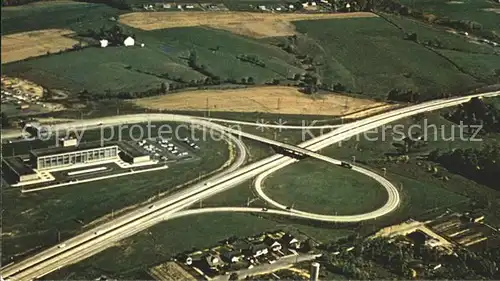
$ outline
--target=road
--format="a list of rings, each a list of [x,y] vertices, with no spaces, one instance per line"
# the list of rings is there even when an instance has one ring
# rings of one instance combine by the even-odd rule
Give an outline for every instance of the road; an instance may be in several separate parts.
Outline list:
[[[2,275],[13,280],[30,280],[44,275],[61,267],[78,261],[110,246],[117,241],[149,227],[183,209],[199,200],[206,198],[229,188],[281,164],[277,160],[284,159],[292,160],[288,156],[274,155],[226,174],[201,183],[156,202],[151,208],[143,207],[117,218],[112,221],[113,225],[105,224],[77,236],[65,242],[62,248],[56,246],[25,260],[2,269]],[[424,112],[456,105],[467,101],[474,97],[483,97],[498,96],[500,91],[462,97],[438,100],[420,104],[396,110],[344,125],[338,129],[300,144],[299,147],[314,151],[363,132],[403,118]],[[124,121],[124,116],[111,117],[105,121],[124,123],[138,123],[150,120],[155,121],[168,121],[204,123],[194,117],[187,117],[156,114],[148,114],[146,115],[134,115]],[[356,215],[358,220],[370,219],[387,214],[392,208],[386,208],[383,212]],[[294,213],[295,216],[309,216],[301,213]],[[209,128],[214,124],[206,121]],[[88,121],[92,124],[96,120]]]

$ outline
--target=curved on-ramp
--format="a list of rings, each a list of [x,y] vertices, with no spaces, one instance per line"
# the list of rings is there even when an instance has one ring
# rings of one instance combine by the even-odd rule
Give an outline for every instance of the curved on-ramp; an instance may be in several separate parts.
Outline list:
[[[400,197],[397,188],[390,182],[381,176],[369,170],[353,165],[352,170],[363,174],[375,180],[385,188],[388,194],[388,198],[385,204],[381,207],[373,211],[366,213],[354,215],[324,215],[292,209],[287,212],[298,215],[304,218],[315,220],[333,222],[357,222],[365,220],[374,219],[394,211],[398,206],[400,202]],[[259,196],[269,204],[280,209],[286,209],[287,207],[270,198],[263,190],[264,189],[263,182],[269,175],[295,162],[293,159],[288,159],[285,162],[259,175],[255,181],[255,188]],[[341,164],[339,160],[331,159],[330,163],[337,165]]]

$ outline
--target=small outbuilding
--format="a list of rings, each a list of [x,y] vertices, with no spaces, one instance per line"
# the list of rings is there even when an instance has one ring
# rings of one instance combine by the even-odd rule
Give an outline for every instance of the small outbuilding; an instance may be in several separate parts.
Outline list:
[[[135,44],[135,40],[131,37],[130,36],[128,37],[124,40],[124,45],[128,47],[129,46],[134,46]]]
[[[109,42],[109,41],[105,39],[103,39],[101,40],[100,41],[101,48],[102,46],[103,48],[108,46]]]

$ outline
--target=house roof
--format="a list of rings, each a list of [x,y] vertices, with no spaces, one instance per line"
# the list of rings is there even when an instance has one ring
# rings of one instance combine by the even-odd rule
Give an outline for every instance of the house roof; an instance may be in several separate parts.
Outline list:
[[[232,244],[232,245],[235,250],[239,250],[241,251],[246,250],[250,248],[250,246],[247,242],[240,240],[237,241]]]
[[[210,254],[211,255],[207,255],[206,258],[207,264],[210,266],[214,266],[220,263],[220,257],[216,255]]]
[[[299,242],[298,239],[297,239],[293,236],[287,233],[287,234],[284,235],[281,239],[282,242],[288,244],[295,243]]]
[[[242,255],[242,253],[241,252],[237,250],[232,250],[234,251],[229,251],[222,253],[222,256],[227,259],[232,259],[234,257],[238,257]]]
[[[280,242],[276,240],[271,238],[272,237],[267,237],[264,239],[264,243],[269,246],[271,246],[277,243],[277,244],[281,244]]]
[[[267,249],[269,247],[265,244],[263,243],[257,243],[259,244],[255,244],[251,246],[250,250],[254,253],[261,250]]]

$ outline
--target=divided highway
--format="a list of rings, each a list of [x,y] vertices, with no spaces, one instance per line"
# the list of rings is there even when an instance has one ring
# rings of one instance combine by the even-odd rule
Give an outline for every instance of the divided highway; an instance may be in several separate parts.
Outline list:
[[[159,222],[175,215],[175,213],[202,199],[212,196],[235,185],[285,163],[296,161],[287,156],[275,155],[220,176],[215,177],[166,198],[160,200],[151,206],[141,208],[117,218],[111,222],[81,234],[65,242],[63,247],[52,247],[32,257],[18,263],[2,268],[2,276],[14,280],[30,280],[37,278],[68,264],[74,263],[84,258],[103,250],[119,240],[138,232]],[[396,110],[344,125],[338,129],[307,141],[295,147],[287,144],[273,144],[298,153],[315,156],[313,152],[358,134],[415,114],[447,107],[466,102],[473,97],[488,97],[500,95],[500,91],[463,97],[438,100],[424,103]],[[228,131],[226,127],[192,117],[167,114],[146,114],[138,115],[112,117],[101,121],[103,124],[109,120],[110,124],[137,123],[149,121],[166,121],[189,122],[215,129],[222,129]],[[349,218],[332,218],[310,217],[309,213],[297,211],[292,213],[296,216],[332,221],[358,221],[376,218],[382,216],[395,209],[399,203],[399,196],[396,192],[381,211],[374,213],[362,214]],[[88,121],[87,125],[95,124],[96,120]],[[372,173],[368,171],[357,170],[361,172]],[[56,125],[62,129],[64,125]],[[331,158],[332,163],[336,162]]]

